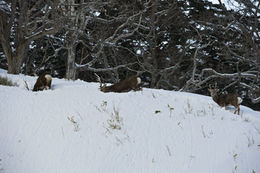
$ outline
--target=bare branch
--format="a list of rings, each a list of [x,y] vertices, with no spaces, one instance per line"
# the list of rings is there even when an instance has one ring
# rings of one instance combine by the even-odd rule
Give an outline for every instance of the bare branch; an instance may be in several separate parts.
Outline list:
[[[251,102],[255,104],[257,103],[260,103],[260,97],[253,99],[252,97]]]
[[[77,68],[81,68],[78,70],[88,70],[94,72],[104,72],[117,70],[121,68],[127,68],[127,67],[135,64],[137,63],[129,63],[127,64],[119,65],[115,67],[103,68],[98,68],[100,69],[96,68],[92,68],[94,67],[84,65],[82,69],[81,65],[77,64],[76,65]]]
[[[219,73],[214,70],[211,68],[207,68],[203,69],[200,75],[201,77],[204,76],[205,73],[208,72],[209,72],[217,76],[217,77],[226,78],[235,78],[239,76],[239,73],[227,74],[226,72],[225,74]],[[248,72],[242,72],[241,74],[240,72],[241,78],[250,78],[257,79],[257,75],[256,74],[252,74]]]

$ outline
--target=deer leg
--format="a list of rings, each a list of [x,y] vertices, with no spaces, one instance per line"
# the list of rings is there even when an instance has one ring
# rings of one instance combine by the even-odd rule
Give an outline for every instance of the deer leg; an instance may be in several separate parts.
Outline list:
[[[134,91],[138,91],[142,90],[141,87],[136,87],[135,86]]]
[[[240,114],[240,110],[239,106],[237,107],[235,107],[235,111],[234,114],[238,113],[237,114],[239,115]]]

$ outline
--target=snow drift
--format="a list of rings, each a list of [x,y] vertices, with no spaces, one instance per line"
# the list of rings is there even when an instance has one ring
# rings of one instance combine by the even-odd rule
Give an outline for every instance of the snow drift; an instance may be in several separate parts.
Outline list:
[[[19,87],[0,86],[0,172],[9,173],[93,173],[165,173],[169,172],[184,173],[218,173],[235,172],[239,173],[260,172],[260,113],[241,105],[241,115],[235,115],[233,106],[228,110],[222,109],[209,97],[187,93],[161,90],[147,89],[137,92],[132,91],[127,93],[100,93],[98,83],[88,83],[78,80],[73,82],[62,79],[54,78],[52,82],[52,90],[34,92],[26,90],[25,80],[31,90],[37,78],[21,75],[9,75],[4,71],[0,71],[0,76],[6,76],[19,85]]]

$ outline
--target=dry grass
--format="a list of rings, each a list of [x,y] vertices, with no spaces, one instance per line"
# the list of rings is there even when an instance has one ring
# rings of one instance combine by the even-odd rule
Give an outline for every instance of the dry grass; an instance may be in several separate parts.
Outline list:
[[[9,86],[18,86],[18,84],[12,81],[6,77],[4,77],[0,76],[0,85]]]
[[[119,110],[114,107],[113,110],[115,112],[112,112],[111,117],[111,119],[107,120],[107,122],[109,126],[110,129],[119,130],[121,130],[121,125],[122,121],[121,123],[122,120],[119,115]]]
[[[67,117],[68,120],[72,123],[74,127],[74,131],[77,132],[78,132],[80,128],[79,127],[78,121],[77,123],[74,119],[74,116],[70,116],[72,117]]]

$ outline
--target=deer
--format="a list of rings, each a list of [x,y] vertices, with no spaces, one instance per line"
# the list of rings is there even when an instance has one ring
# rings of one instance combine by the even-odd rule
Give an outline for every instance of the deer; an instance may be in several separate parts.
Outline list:
[[[100,91],[105,92],[103,93],[112,92],[117,92],[119,93],[124,92],[128,92],[132,90],[137,91],[141,90],[141,78],[137,76],[131,76],[117,83],[113,84],[109,86],[106,86],[106,84],[103,84],[101,81],[100,77],[95,73],[96,76],[98,81],[100,84]]]
[[[50,89],[51,87],[52,78],[51,75],[47,74],[48,73],[44,73],[40,75],[39,76],[34,86],[33,91],[37,91],[46,90]]]
[[[225,106],[231,105],[235,107],[235,111],[234,114],[236,114],[236,112],[239,116],[240,112],[240,107],[239,107],[243,100],[242,99],[238,94],[232,93],[219,93],[219,89],[215,88],[212,88],[210,85],[208,91],[209,91],[212,98],[218,105],[222,107],[227,107]]]

